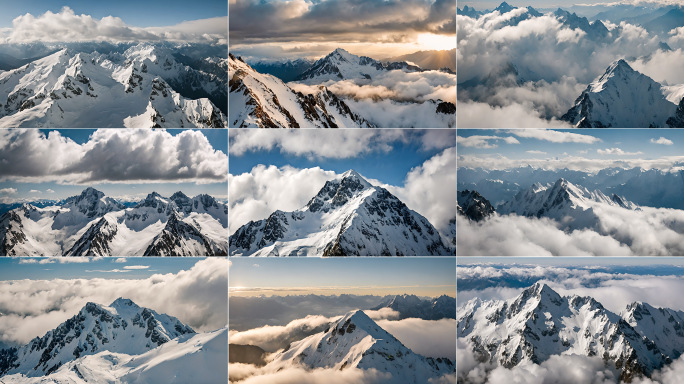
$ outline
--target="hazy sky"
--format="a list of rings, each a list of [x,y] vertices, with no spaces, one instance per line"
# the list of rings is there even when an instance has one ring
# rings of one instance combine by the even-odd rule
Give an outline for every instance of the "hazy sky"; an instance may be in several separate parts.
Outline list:
[[[456,48],[456,0],[453,0],[304,0],[230,0],[230,49],[233,53],[247,57],[277,58],[282,57],[320,57],[339,47],[346,48],[350,53],[366,55],[378,59],[429,49],[443,50]]]
[[[301,295],[311,294],[330,295],[349,294],[368,295],[413,294],[432,297],[444,294],[454,296],[456,287],[456,259],[451,257],[439,258],[416,257],[412,258],[354,258],[231,258],[232,264],[229,268],[229,280],[231,295],[248,296],[264,295],[268,296]]]
[[[459,166],[478,167],[502,169],[528,165],[552,169],[565,168],[591,171],[614,166],[628,168],[640,166],[645,169],[656,168],[667,170],[684,165],[684,153],[681,148],[684,138],[684,132],[676,129],[595,129],[573,130],[487,130],[459,129],[458,145]]]
[[[0,131],[0,163],[4,164],[0,171],[0,202],[33,201],[40,199],[56,200],[79,194],[86,187],[91,186],[111,197],[133,200],[143,198],[149,193],[155,191],[167,197],[180,190],[190,196],[205,193],[221,198],[227,197],[227,170],[228,166],[227,149],[228,133],[224,130],[47,130],[25,130],[17,129]]]

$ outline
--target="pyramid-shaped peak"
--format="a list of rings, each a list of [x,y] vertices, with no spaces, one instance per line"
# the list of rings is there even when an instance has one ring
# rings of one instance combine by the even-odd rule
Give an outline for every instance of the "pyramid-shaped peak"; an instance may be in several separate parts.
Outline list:
[[[624,70],[634,72],[634,71],[630,65],[623,59],[619,59],[612,63],[608,68],[606,72],[609,73],[614,72],[618,70]]]
[[[189,197],[181,191],[176,191],[171,197],[172,200],[180,200],[178,199],[184,200],[189,199]]]
[[[339,179],[343,181],[348,180],[354,180],[358,181],[365,187],[371,187],[372,185],[362,176],[359,173],[352,169],[350,169],[342,174]]]
[[[96,189],[91,187],[87,187],[86,189],[82,191],[80,195],[82,198],[85,197],[95,197],[98,199],[104,196],[104,193]]]
[[[506,13],[511,11],[512,10],[516,9],[516,7],[511,6],[511,5],[504,1],[496,8],[494,9],[502,13]]]
[[[110,307],[116,308],[116,309],[128,307],[136,308],[140,307],[132,301],[132,300],[120,297],[111,303]]]

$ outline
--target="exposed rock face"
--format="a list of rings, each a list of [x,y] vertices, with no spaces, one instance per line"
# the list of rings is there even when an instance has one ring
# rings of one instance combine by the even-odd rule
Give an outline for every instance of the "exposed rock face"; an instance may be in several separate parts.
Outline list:
[[[457,199],[459,209],[459,213],[474,221],[482,221],[494,213],[494,209],[489,201],[478,193],[477,191],[472,191],[466,190],[464,191],[458,192]]]

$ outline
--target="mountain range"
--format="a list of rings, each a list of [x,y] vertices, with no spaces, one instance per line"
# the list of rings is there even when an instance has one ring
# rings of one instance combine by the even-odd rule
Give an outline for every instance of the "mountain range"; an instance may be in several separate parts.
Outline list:
[[[229,239],[230,255],[272,256],[296,256],[315,255],[332,256],[355,255],[454,255],[454,250],[445,244],[439,232],[427,219],[411,209],[384,188],[374,186],[353,170],[349,170],[336,179],[326,182],[322,189],[302,208],[293,212],[274,211],[267,219],[250,222],[240,227]]]
[[[363,311],[357,310],[348,313],[332,324],[324,331],[310,336],[291,344],[289,348],[273,355],[265,369],[275,370],[295,366],[303,366],[309,369],[322,368],[331,368],[337,370],[353,368],[364,369],[375,369],[391,376],[382,382],[393,383],[427,383],[430,378],[434,380],[455,373],[455,364],[450,359],[425,357],[412,351],[371,319]]]
[[[457,187],[459,191],[476,191],[488,200],[495,206],[511,200],[517,193],[526,189],[537,182],[543,185],[553,185],[560,177],[573,184],[577,184],[592,190],[598,190],[609,196],[613,195],[624,196],[636,204],[643,206],[666,208],[684,209],[684,201],[680,198],[682,187],[684,187],[684,174],[680,171],[666,171],[655,169],[610,167],[594,172],[565,169],[551,170],[528,166],[502,170],[462,167],[458,168],[458,176]]]
[[[130,300],[119,298],[108,306],[89,302],[75,315],[41,337],[36,337],[24,346],[0,350],[0,381],[7,383],[107,383],[115,382],[136,383],[179,383],[193,382],[208,383],[227,382],[225,363],[227,356],[227,334],[225,329],[206,333],[198,333],[174,317],[158,313],[151,309],[140,307]]]
[[[196,127],[213,128],[226,126],[227,98],[227,59],[218,57],[206,57],[201,60],[189,58],[166,46],[141,43],[130,47],[122,52],[99,53],[98,51],[86,52],[65,48],[16,68],[0,72],[0,127],[135,127],[139,128],[162,127]]]
[[[398,319],[415,318],[426,320],[437,320],[447,318],[456,319],[456,299],[452,297],[445,295],[430,299],[422,299],[415,295],[404,294],[390,297],[387,301],[371,309],[378,310],[384,308],[389,308],[399,313]]]
[[[533,184],[529,189],[519,191],[509,202],[498,205],[495,210],[491,207],[491,203],[476,191],[467,191],[459,192],[459,213],[474,221],[481,221],[490,216],[495,212],[502,215],[515,214],[521,216],[554,219],[564,228],[570,230],[585,228],[598,228],[602,219],[600,211],[602,207],[613,207],[637,211],[641,209],[635,204],[620,196],[613,194],[609,197],[597,190],[591,191],[586,188],[575,185],[561,178],[552,185]]]
[[[127,208],[122,204],[101,192],[89,187],[81,193],[50,206],[37,207],[27,203],[0,216],[0,255],[13,256],[53,256],[58,255],[75,256],[148,255],[162,256],[227,255],[227,244],[225,239],[227,227],[227,205],[218,202],[210,195],[201,195],[191,198],[179,191],[166,199],[154,191],[135,206]]]
[[[478,360],[509,368],[526,363],[540,364],[554,355],[576,354],[586,356],[598,356],[617,370],[622,381],[629,382],[638,377],[650,376],[653,371],[669,364],[680,356],[684,350],[684,312],[665,308],[656,308],[646,303],[638,302],[631,303],[619,314],[613,313],[592,297],[573,296],[561,296],[547,285],[542,283],[536,283],[521,292],[518,296],[508,300],[485,300],[474,298],[459,306],[457,311],[458,337],[470,341]]]
[[[337,95],[328,88],[333,83],[340,81],[350,81],[358,85],[372,85],[374,80],[382,76],[387,76],[397,71],[404,73],[424,72],[420,67],[406,62],[384,62],[364,56],[357,56],[339,48],[309,65],[306,61],[286,62],[281,69],[271,62],[254,64],[268,73],[261,73],[240,58],[229,54],[230,88],[230,110],[229,123],[231,127],[288,127],[292,128],[317,127],[331,128],[344,127],[372,128],[380,125],[372,114],[367,112],[360,113],[354,103],[361,102],[346,95]],[[422,110],[441,121],[446,126],[451,126],[456,114],[456,107],[454,103],[432,99],[424,101],[390,100],[399,107],[404,104],[419,104]],[[379,98],[367,102],[372,105],[383,98]],[[297,68],[302,71],[295,75],[292,68]],[[269,73],[279,74],[283,79],[274,76]],[[285,79],[292,79],[292,82],[284,83]],[[446,73],[453,73],[450,69]]]

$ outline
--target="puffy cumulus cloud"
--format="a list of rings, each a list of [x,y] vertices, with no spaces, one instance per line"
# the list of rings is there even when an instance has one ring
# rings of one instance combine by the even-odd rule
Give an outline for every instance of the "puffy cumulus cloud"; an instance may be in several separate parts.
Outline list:
[[[440,153],[425,161],[422,165],[415,167],[407,174],[403,187],[383,186],[394,194],[410,208],[424,216],[442,233],[448,233],[449,221],[454,217],[456,208],[455,204],[457,191],[456,154],[456,146],[444,150]]]
[[[164,130],[121,130],[103,129],[95,131],[85,143],[79,144],[64,136],[57,130],[48,132],[47,136],[39,130],[22,130],[5,130],[0,133],[0,180],[14,180],[24,182],[41,182],[52,181],[74,183],[92,183],[96,182],[113,183],[138,183],[168,181],[179,181],[203,183],[224,181],[227,176],[227,154],[213,148],[201,131],[186,130],[174,136]]]
[[[519,144],[518,140],[511,136],[505,137],[498,136],[478,135],[475,135],[466,137],[457,136],[457,144],[465,147],[480,148],[496,148],[499,146],[495,142],[499,140],[503,140],[506,144]]]
[[[512,104],[500,107],[481,102],[465,101],[459,101],[458,106],[458,126],[466,128],[475,128],[479,127],[486,128],[568,128],[572,127],[568,123],[554,119],[550,120],[541,117],[532,103],[528,102],[521,104]]]
[[[238,363],[234,363],[230,362],[228,367],[229,377],[229,381],[231,382],[243,380],[260,372],[260,368],[252,364]]]
[[[0,195],[13,195],[17,193],[17,189],[15,188],[1,188],[0,191]]]
[[[326,181],[334,179],[337,175],[332,171],[325,171],[319,167],[303,169],[298,169],[288,166],[280,168],[273,166],[257,165],[250,172],[239,175],[228,175],[230,201],[229,199],[229,230],[231,234],[250,221],[263,219],[276,210],[291,211],[301,208],[323,187]]]
[[[638,210],[632,210],[611,206],[593,206],[593,211],[599,219],[591,228],[570,231],[561,223],[545,218],[530,218],[513,215],[497,215],[480,223],[473,223],[461,217],[458,218],[458,251],[460,255],[566,255],[570,256],[579,255],[653,255],[678,255],[684,253],[684,211],[673,209],[642,207]]]
[[[318,167],[302,169],[285,166],[280,168],[273,166],[257,165],[250,172],[237,175],[229,175],[230,194],[229,209],[229,230],[231,234],[251,220],[258,220],[266,218],[275,210],[292,211],[303,207],[324,186],[325,182],[340,176],[332,171],[325,171]],[[394,186],[381,183],[376,180],[368,180],[373,184],[386,188],[409,207],[424,216],[439,230],[447,230],[448,222],[455,214],[456,188],[456,147],[446,149],[412,169],[407,175],[402,186]],[[435,136],[431,136],[428,142],[432,143]],[[451,138],[449,133],[441,137]]]
[[[359,383],[378,384],[400,383],[402,378],[393,378],[389,372],[381,372],[374,369],[363,370],[356,368],[350,368],[341,370],[332,368],[321,368],[310,370],[297,366],[286,367],[277,371],[272,371],[267,366],[253,372],[253,376],[249,377],[235,383],[248,384],[316,384],[320,383],[339,384],[355,384]],[[243,368],[239,373],[244,374],[250,372]],[[229,367],[233,367],[232,363]]]
[[[328,317],[317,315],[314,315],[299,319],[294,320],[284,326],[273,326],[269,325],[240,332],[231,330],[229,336],[230,343],[234,344],[253,345],[258,346],[268,352],[274,352],[288,347],[291,343],[305,338],[311,335],[325,331],[329,324],[339,319],[341,317]]]
[[[676,53],[665,53],[660,48],[661,38],[650,34],[642,28],[624,22],[619,25],[611,25],[607,39],[598,38],[578,29],[573,29],[563,25],[552,13],[519,21],[528,16],[526,9],[520,8],[505,14],[495,11],[476,19],[457,14],[457,39],[458,43],[457,62],[459,82],[459,119],[466,118],[467,126],[459,121],[459,126],[478,127],[499,127],[503,125],[519,127],[557,126],[556,119],[566,112],[588,84],[600,76],[613,61],[622,58],[645,58],[631,61],[637,69],[662,79],[667,76],[669,81],[679,83],[682,75],[676,68],[681,59],[677,59]],[[513,107],[510,112],[517,111],[517,115],[501,113],[497,116],[487,116],[485,108],[476,103],[484,103],[492,108],[491,112],[496,112],[498,108]],[[468,114],[467,107],[479,110]],[[483,121],[478,121],[477,115],[482,116]]]
[[[644,169],[656,169],[664,171],[679,171],[684,161],[684,156],[666,156],[659,158],[646,159],[642,158],[626,159],[602,158],[598,159],[568,155],[544,158],[513,159],[502,155],[490,155],[480,154],[476,155],[462,154],[458,156],[458,167],[484,168],[491,170],[502,170],[530,166],[547,170],[556,170],[565,169],[590,172],[596,172],[603,169],[615,167],[625,169],[640,167]]]
[[[455,22],[456,4],[449,0],[397,0],[384,2],[352,0],[336,0],[316,1],[300,0],[278,1],[236,0],[230,7],[231,44],[242,44],[290,41],[295,40],[302,43],[326,41],[349,42],[376,42],[390,40],[416,40],[419,33],[424,32],[453,35],[456,28]],[[261,25],[269,25],[269,28],[260,28]]]
[[[661,136],[657,139],[652,138],[651,137],[650,142],[654,144],[669,145],[673,145],[673,141],[668,139]]]
[[[418,354],[434,358],[445,357],[455,361],[456,359],[456,334],[457,324],[455,319],[425,320],[414,318],[409,318],[397,321],[389,320],[378,320],[377,324],[382,328],[394,336],[407,347]]]
[[[383,307],[378,310],[364,310],[364,312],[367,316],[376,321],[381,320],[395,320],[400,317],[400,313],[392,308],[387,307]]]
[[[240,156],[249,151],[266,150],[271,150],[277,147],[283,153],[287,153],[299,156],[306,156],[310,158],[349,158],[372,152],[389,152],[392,148],[392,143],[399,141],[407,141],[410,134],[400,130],[351,130],[347,129],[341,130],[302,130],[293,129],[276,131],[262,130],[235,130],[230,133],[230,154]]]
[[[41,15],[35,16],[29,13],[19,16],[13,20],[13,27],[4,31],[5,43],[24,43],[37,41],[50,42],[95,41],[157,41],[161,40],[176,41],[211,42],[227,43],[227,32],[226,27],[227,17],[223,17],[186,22],[173,26],[158,28],[140,28],[127,25],[118,17],[108,16],[98,19],[86,14],[76,14],[70,7],[63,7],[61,11],[56,13],[49,11]]]
[[[76,314],[88,301],[108,305],[119,297],[129,298],[141,306],[174,316],[197,330],[206,331],[225,327],[227,323],[227,265],[225,259],[204,259],[198,261],[192,268],[174,273],[156,274],[144,279],[133,280],[117,279],[87,279],[19,280],[0,282],[0,332],[0,341],[16,344],[25,344],[33,338],[44,334]]]

